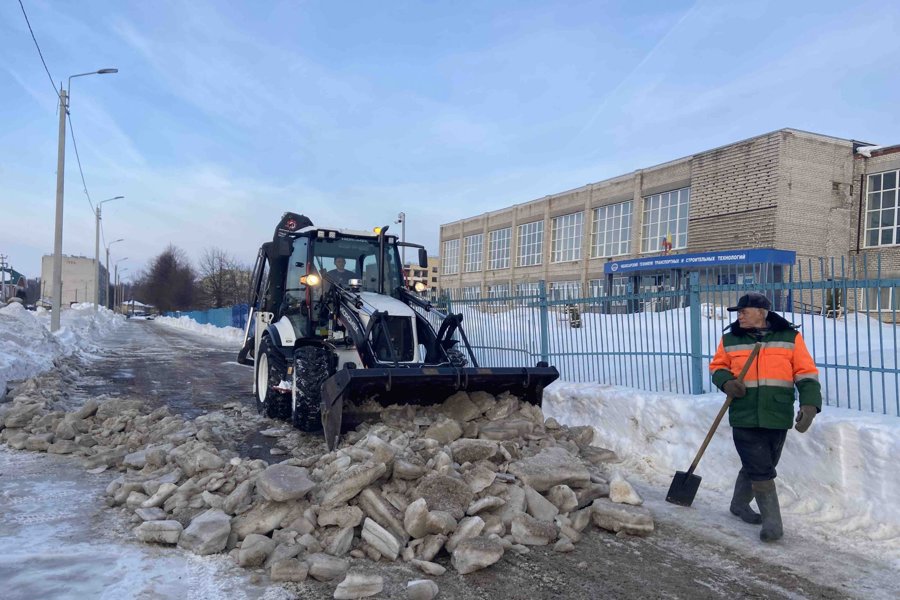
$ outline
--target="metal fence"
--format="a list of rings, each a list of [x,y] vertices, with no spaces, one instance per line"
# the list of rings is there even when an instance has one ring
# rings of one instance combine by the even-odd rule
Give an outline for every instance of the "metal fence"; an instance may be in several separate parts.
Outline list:
[[[190,311],[174,311],[168,312],[164,315],[177,318],[184,316],[188,317],[201,324],[209,324],[220,327],[229,327],[244,328],[246,324],[249,312],[249,307],[246,303],[234,306],[204,310]]]
[[[555,288],[542,282],[517,287],[516,294],[503,285],[502,294],[484,297],[474,288],[444,291],[440,309],[463,314],[465,329],[480,366],[521,366],[543,360],[558,367],[563,381],[611,383],[646,390],[697,394],[714,390],[707,368],[722,334],[735,315],[726,311],[746,291],[759,291],[769,296],[776,311],[798,326],[820,370],[823,396],[828,405],[900,416],[900,368],[897,351],[900,278],[882,278],[879,262],[834,259],[814,261],[786,269],[778,281],[766,276],[766,264],[696,270],[685,273],[675,285],[657,285],[659,280],[636,275],[626,287],[592,285],[585,291],[578,284]]]
[[[436,305],[438,311],[464,314],[463,324],[480,366],[524,366],[543,360],[556,365],[565,381],[609,383],[645,390],[697,394],[714,390],[707,368],[723,332],[734,315],[726,310],[746,291],[761,291],[771,298],[774,309],[798,326],[819,368],[824,400],[828,405],[900,416],[900,361],[897,350],[900,309],[900,278],[883,278],[880,261],[863,259],[823,259],[795,265],[774,276],[771,265],[745,265],[694,270],[675,277],[643,274],[613,278],[603,286],[594,281],[584,290],[579,283],[547,284],[543,281],[493,287],[483,298],[479,287],[443,291]],[[244,328],[248,313],[247,304],[219,309],[171,313],[167,316],[188,316],[200,323]],[[438,328],[442,314],[418,310]]]

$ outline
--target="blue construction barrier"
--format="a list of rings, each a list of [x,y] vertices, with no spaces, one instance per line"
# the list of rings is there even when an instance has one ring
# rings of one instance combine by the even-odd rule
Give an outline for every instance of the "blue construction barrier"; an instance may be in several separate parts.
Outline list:
[[[249,307],[246,303],[233,306],[200,311],[175,311],[167,312],[165,316],[177,318],[185,316],[195,321],[200,324],[208,324],[220,327],[232,327],[243,329],[246,325],[249,313]]]

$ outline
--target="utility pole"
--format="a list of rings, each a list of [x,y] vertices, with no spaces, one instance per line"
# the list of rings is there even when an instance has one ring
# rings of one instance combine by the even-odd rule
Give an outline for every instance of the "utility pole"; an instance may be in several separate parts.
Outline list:
[[[7,255],[0,255],[0,301],[5,302],[7,298],[6,295],[6,279]]]
[[[99,258],[100,236],[101,208],[103,203],[123,198],[125,197],[120,195],[110,199],[99,201],[96,207],[95,222],[95,285],[97,296],[94,307],[95,311],[98,310],[100,301],[100,263]],[[107,257],[107,269],[108,267],[108,255]],[[104,298],[108,292],[107,288]]]
[[[59,108],[60,115],[59,124],[56,205],[53,267],[53,294],[50,332],[59,330],[62,307],[62,239],[63,217],[64,170],[65,160],[65,131],[69,92],[61,84],[59,97],[60,101]],[[68,77],[68,90],[71,90],[71,79],[89,75],[118,73],[118,68],[105,68],[97,71],[77,74]]]
[[[58,152],[55,225],[53,269],[53,292],[51,314],[51,333],[59,330],[62,307],[62,249],[63,217],[64,177],[65,153],[65,140],[67,105],[67,90],[61,86],[59,112]]]

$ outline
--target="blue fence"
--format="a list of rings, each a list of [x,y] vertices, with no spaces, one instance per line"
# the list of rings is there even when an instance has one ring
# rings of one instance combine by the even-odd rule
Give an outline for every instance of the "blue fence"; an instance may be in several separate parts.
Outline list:
[[[635,274],[624,281],[595,283],[585,290],[576,282],[532,283],[488,288],[483,298],[479,286],[444,292],[441,308],[463,314],[466,332],[481,366],[516,366],[545,360],[559,368],[562,380],[615,384],[647,390],[697,394],[714,390],[707,369],[723,331],[735,315],[726,310],[746,291],[761,291],[770,297],[776,310],[798,326],[817,363],[825,401],[829,405],[900,416],[900,366],[898,362],[898,313],[900,309],[900,278],[881,278],[880,264],[853,260],[823,260],[790,267],[773,279],[771,265],[752,265],[689,271],[670,281],[658,275]]]
[[[209,324],[220,327],[234,327],[243,329],[246,324],[249,312],[249,306],[245,304],[228,307],[212,309],[200,311],[174,311],[166,313],[166,316],[178,318],[184,316],[188,317],[201,324]]]

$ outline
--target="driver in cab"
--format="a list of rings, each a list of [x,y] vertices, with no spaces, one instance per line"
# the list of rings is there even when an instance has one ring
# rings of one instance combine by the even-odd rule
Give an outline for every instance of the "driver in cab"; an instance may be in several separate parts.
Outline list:
[[[350,284],[350,279],[356,279],[357,275],[352,271],[345,269],[346,261],[344,257],[338,257],[333,260],[336,268],[327,272],[328,280],[339,285],[344,288],[348,288]]]

